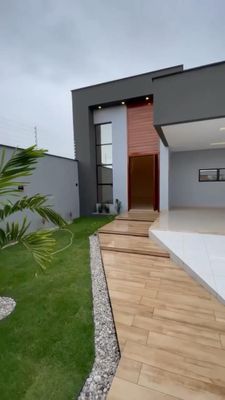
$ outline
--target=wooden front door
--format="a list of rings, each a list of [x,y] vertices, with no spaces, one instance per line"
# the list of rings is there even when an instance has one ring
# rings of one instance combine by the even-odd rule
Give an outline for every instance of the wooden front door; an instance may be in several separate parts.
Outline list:
[[[152,209],[157,210],[159,201],[159,186],[158,159],[158,155],[144,155],[142,156],[133,156],[129,157],[129,189],[128,187],[129,195],[129,209]]]

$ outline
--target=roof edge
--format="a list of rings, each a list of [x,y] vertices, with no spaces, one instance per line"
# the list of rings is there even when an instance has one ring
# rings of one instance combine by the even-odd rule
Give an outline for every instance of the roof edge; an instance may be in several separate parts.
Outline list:
[[[153,77],[152,80],[154,80],[168,77],[169,76],[177,75],[183,73],[184,73],[201,69],[208,68],[220,65],[225,64],[225,60],[217,62],[201,65],[199,66],[186,69],[181,70],[183,71],[178,71],[167,74],[160,76]]]
[[[179,64],[171,67],[168,67],[156,70],[143,73],[130,76],[113,80],[107,81],[102,82],[97,84],[91,85],[86,86],[75,89],[72,89],[71,92],[81,91],[87,89],[94,87],[100,86],[108,84],[125,80],[134,78],[151,74],[153,74],[164,71],[171,70],[177,68],[181,68],[182,70],[179,72],[183,72],[183,64]],[[166,76],[167,76],[171,74],[166,74]],[[176,73],[175,71],[174,73],[170,73],[172,74]],[[179,73],[178,71],[177,73]]]
[[[59,158],[78,162],[78,159],[74,158],[72,158],[64,156],[53,154],[46,152],[45,151],[45,156],[47,156]],[[0,147],[4,147],[6,148],[22,150],[26,148],[24,147],[15,146],[4,144],[3,145],[0,141]]]

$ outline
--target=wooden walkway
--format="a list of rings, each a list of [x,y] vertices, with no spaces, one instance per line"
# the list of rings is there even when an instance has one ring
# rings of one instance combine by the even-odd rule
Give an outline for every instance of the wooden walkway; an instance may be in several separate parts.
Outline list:
[[[225,399],[225,307],[204,288],[188,275],[184,270],[169,259],[167,253],[157,245],[142,235],[143,229],[143,214],[140,222],[134,221],[124,229],[124,224],[127,220],[117,220],[105,226],[99,233],[102,255],[113,313],[121,352],[121,357],[118,368],[108,395],[108,400],[204,400]]]

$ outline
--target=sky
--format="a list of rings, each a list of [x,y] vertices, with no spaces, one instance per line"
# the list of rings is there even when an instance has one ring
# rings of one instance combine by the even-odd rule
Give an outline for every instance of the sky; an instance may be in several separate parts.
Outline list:
[[[0,143],[16,146],[28,146],[35,142],[35,127],[36,125],[38,146],[48,149],[49,153],[74,158],[73,134],[71,90],[76,88],[168,67],[183,63],[185,69],[214,62],[225,60],[225,0],[0,0]]]

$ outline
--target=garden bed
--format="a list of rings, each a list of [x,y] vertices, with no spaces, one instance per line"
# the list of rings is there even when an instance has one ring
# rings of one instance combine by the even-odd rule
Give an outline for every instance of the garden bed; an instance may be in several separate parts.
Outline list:
[[[91,371],[94,360],[94,329],[92,313],[92,296],[89,251],[89,237],[101,226],[113,219],[109,217],[96,218],[92,217],[78,219],[68,227],[74,234],[73,245],[65,251],[57,254],[52,264],[44,274],[39,271],[31,256],[24,248],[17,246],[3,250],[0,256],[0,292],[1,296],[14,298],[16,302],[16,308],[9,316],[0,321],[0,346],[1,350],[0,367],[1,372],[0,377],[1,400],[23,399],[30,400],[42,399],[67,400],[77,398],[86,378]],[[63,247],[69,240],[68,233],[60,231],[55,233],[59,248]],[[38,271],[38,277],[34,276]]]

